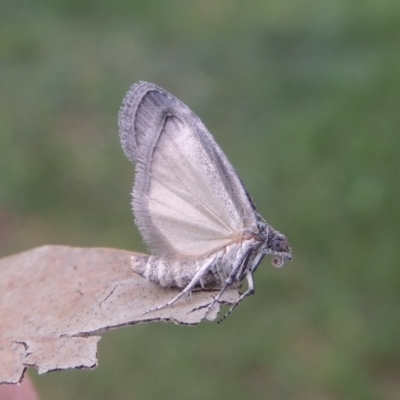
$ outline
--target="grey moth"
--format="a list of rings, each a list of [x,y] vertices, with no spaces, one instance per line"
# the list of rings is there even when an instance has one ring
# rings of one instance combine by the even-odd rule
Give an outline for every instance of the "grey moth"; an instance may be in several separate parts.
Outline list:
[[[151,83],[139,82],[131,87],[124,100],[119,115],[119,132],[123,149],[127,157],[136,165],[132,201],[135,222],[145,242],[150,249],[151,255],[145,263],[132,259],[132,269],[149,280],[166,287],[177,287],[182,289],[179,294],[166,303],[147,312],[158,310],[171,306],[195,289],[218,288],[219,291],[209,309],[217,302],[227,288],[240,286],[242,280],[247,279],[247,289],[232,306],[228,313],[247,296],[254,293],[253,274],[265,255],[274,255],[273,264],[278,267],[292,258],[291,251],[287,238],[266,222],[257,211],[253,201],[225,155],[201,121],[185,104],[163,89]]]

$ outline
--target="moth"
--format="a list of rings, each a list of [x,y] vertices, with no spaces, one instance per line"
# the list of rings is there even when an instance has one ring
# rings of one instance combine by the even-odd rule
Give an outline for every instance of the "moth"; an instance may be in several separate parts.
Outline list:
[[[179,294],[166,303],[146,312],[158,310],[171,306],[195,289],[218,288],[219,292],[208,307],[207,313],[229,287],[239,287],[246,277],[247,289],[230,308],[226,316],[247,296],[253,294],[255,289],[253,275],[265,255],[273,255],[273,265],[279,267],[293,258],[287,238],[266,222],[257,211],[254,203],[226,156],[198,117],[183,103],[168,92],[152,83],[140,82],[133,85],[124,99],[119,114],[119,132],[123,150],[128,159],[135,163],[135,180],[132,195],[132,206],[136,224],[143,239],[150,249],[151,254],[146,263],[132,261],[133,270],[149,280],[165,287],[177,287],[182,289]]]

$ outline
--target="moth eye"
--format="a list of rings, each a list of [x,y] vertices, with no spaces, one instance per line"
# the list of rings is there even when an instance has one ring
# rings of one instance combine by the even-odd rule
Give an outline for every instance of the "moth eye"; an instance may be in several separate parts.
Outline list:
[[[286,247],[283,239],[279,238],[274,240],[273,239],[272,247],[273,251],[279,252],[283,251],[285,247]]]

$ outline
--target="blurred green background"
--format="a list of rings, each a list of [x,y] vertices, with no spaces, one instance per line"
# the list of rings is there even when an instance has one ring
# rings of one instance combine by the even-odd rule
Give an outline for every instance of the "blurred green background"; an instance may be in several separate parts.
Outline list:
[[[400,2],[396,0],[369,1],[365,0],[175,1],[146,1],[43,0],[38,2],[3,0],[0,7],[0,251],[2,257],[44,244],[113,247],[145,251],[129,210],[133,168],[121,151],[117,131],[117,112],[130,85],[140,79],[154,82],[176,95],[200,116],[235,167],[253,197],[262,215],[276,228],[288,235],[295,259],[279,271],[266,259],[256,273],[257,294],[243,302],[222,325],[206,322],[195,328],[158,323],[135,326],[104,334],[99,349],[99,367],[93,371],[66,371],[40,376],[30,371],[42,399],[294,399],[299,400],[400,399],[400,268],[397,254],[400,244],[400,132]]]

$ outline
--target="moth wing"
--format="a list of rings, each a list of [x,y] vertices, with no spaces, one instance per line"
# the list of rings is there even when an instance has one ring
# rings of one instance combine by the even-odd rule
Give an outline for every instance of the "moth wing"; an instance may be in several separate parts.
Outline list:
[[[154,255],[174,258],[181,257],[197,257],[214,251],[238,239],[245,228],[255,227],[256,218],[253,204],[231,164],[198,117],[185,105],[172,95],[153,84],[141,82],[132,87],[126,96],[119,115],[120,137],[125,154],[136,163],[136,172],[132,204],[137,226],[144,240],[148,244]]]

